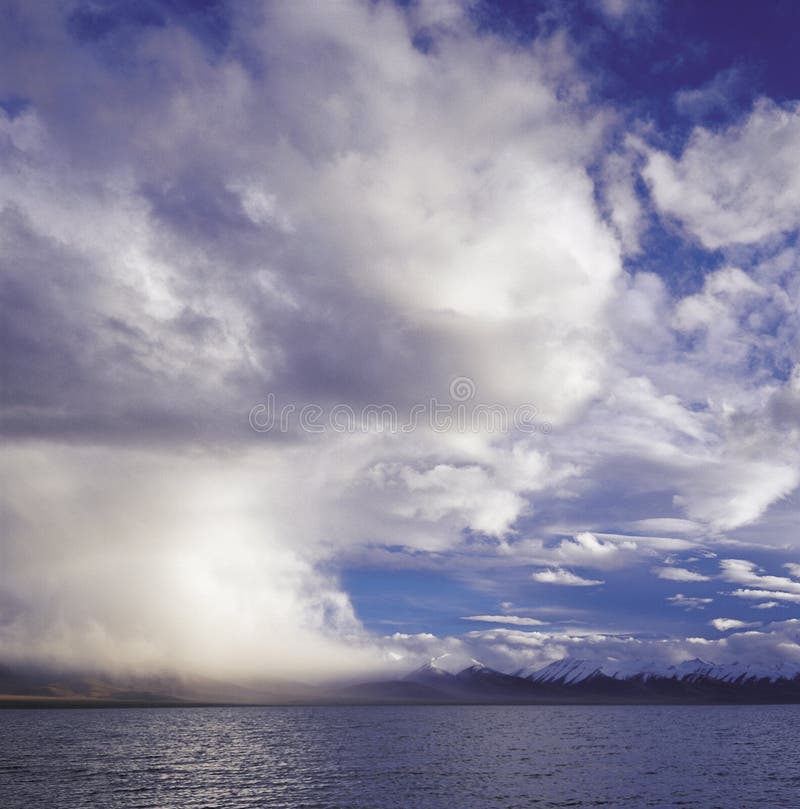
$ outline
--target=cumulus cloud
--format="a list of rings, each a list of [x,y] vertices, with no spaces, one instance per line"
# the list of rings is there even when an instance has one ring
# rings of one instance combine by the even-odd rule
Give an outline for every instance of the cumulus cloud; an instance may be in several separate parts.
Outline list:
[[[433,552],[462,545],[468,532],[503,538],[528,510],[531,493],[559,485],[576,467],[551,461],[536,435],[445,432],[424,424],[414,433],[311,434],[301,429],[255,434],[248,428],[247,411],[272,391],[281,406],[388,403],[402,414],[434,397],[448,401],[450,379],[463,375],[474,383],[475,402],[531,407],[552,426],[567,423],[598,392],[606,374],[607,308],[621,270],[618,244],[595,207],[585,163],[602,141],[604,116],[558,96],[551,77],[570,66],[543,46],[524,52],[476,31],[460,6],[442,15],[431,6],[260,4],[230,10],[228,45],[210,59],[206,44],[180,24],[115,26],[98,39],[71,24],[77,5],[20,6],[17,22],[42,35],[37,59],[8,40],[1,56],[3,77],[27,103],[19,114],[2,113],[1,262],[9,317],[3,320],[3,432],[18,445],[6,457],[20,484],[4,493],[13,517],[0,593],[4,647],[14,654],[153,664],[160,657],[202,669],[223,658],[233,667],[271,660],[270,671],[302,670],[316,649],[335,671],[351,646],[381,660],[379,643],[365,638],[331,561],[375,541]],[[427,55],[413,46],[417,27],[435,25],[437,48]],[[124,41],[125,66],[105,58]],[[80,587],[70,587],[78,568],[86,569]]]
[[[791,268],[797,263],[794,248],[788,248],[778,257],[748,265],[747,271],[732,264],[706,274],[701,290],[674,299],[658,277],[640,272],[628,287],[617,328],[626,347],[620,360],[639,373],[616,385],[610,398],[598,406],[585,425],[585,445],[601,447],[637,468],[636,480],[625,468],[625,487],[670,487],[674,505],[682,512],[665,518],[688,518],[687,522],[714,536],[740,528],[761,519],[771,506],[788,496],[798,485],[799,434],[794,417],[797,383],[793,369],[796,363],[798,289]],[[606,489],[621,475],[610,465],[603,469]]]
[[[800,172],[793,158],[800,141],[800,107],[794,102],[781,106],[768,99],[760,99],[745,121],[720,132],[699,128],[695,130],[683,154],[677,159],[660,152],[650,152],[644,173],[657,203],[662,209],[678,219],[708,247],[714,249],[731,243],[755,243],[774,235],[788,232],[798,227],[798,203],[800,199]]]

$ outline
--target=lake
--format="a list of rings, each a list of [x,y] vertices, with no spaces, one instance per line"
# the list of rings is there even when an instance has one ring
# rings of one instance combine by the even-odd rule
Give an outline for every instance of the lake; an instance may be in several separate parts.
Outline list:
[[[694,809],[797,809],[800,805],[800,706],[535,706],[378,706],[165,708],[0,710],[0,806],[4,809],[185,809],[191,808],[380,809],[384,807],[470,809],[529,807],[690,807]]]

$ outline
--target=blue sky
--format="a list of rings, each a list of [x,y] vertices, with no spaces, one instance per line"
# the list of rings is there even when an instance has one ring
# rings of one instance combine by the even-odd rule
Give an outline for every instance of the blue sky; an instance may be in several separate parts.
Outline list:
[[[800,58],[794,41],[800,15],[795,3],[449,0],[240,3],[178,0],[6,3],[0,40],[0,274],[2,285],[3,540],[0,549],[0,659],[87,667],[307,676],[400,672],[444,654],[454,668],[474,657],[508,671],[564,657],[800,661],[800,570],[798,488],[800,481],[800,169]]]

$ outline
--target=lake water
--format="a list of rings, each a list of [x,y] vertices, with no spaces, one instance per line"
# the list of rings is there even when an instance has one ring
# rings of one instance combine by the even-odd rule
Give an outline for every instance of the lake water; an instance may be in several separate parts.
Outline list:
[[[0,808],[5,809],[187,809],[191,808],[380,809],[384,807],[467,809],[530,807],[689,807],[693,809],[798,809],[800,805],[800,706],[374,706],[366,707],[296,707],[56,710],[0,710]]]

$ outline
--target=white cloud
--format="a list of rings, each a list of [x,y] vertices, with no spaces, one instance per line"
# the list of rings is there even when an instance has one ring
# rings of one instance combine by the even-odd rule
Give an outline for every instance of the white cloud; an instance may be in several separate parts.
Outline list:
[[[800,169],[794,157],[800,145],[800,106],[795,102],[780,106],[767,99],[760,99],[744,122],[718,133],[702,128],[696,129],[681,157],[677,160],[664,153],[650,152],[644,173],[659,207],[677,218],[710,249],[736,243],[755,243],[779,233],[791,231],[800,225]]]
[[[554,70],[571,70],[568,59],[538,48],[522,51],[490,36],[476,36],[461,4],[416,6],[407,13],[394,5],[341,2],[334,7],[295,3],[234,10],[231,50],[213,61],[183,29],[169,24],[131,33],[126,71],[107,70],[67,34],[59,8],[21,10],[28,23],[53,28],[36,70],[15,73],[31,107],[15,119],[0,114],[0,125],[14,147],[2,152],[2,270],[21,297],[11,333],[29,334],[33,318],[45,322],[53,349],[18,358],[10,431],[44,434],[41,443],[7,456],[15,469],[13,549],[0,577],[0,599],[15,606],[0,638],[13,653],[137,664],[162,660],[214,668],[218,660],[290,674],[323,657],[330,672],[380,659],[380,649],[362,630],[328,563],[367,544],[399,544],[431,552],[463,545],[466,530],[502,538],[529,509],[530,494],[559,484],[577,468],[567,461],[554,468],[539,436],[442,433],[262,436],[247,430],[247,411],[270,391],[289,404],[389,402],[402,411],[446,393],[453,376],[470,376],[480,401],[535,406],[542,421],[567,424],[603,386],[607,367],[608,315],[621,269],[618,244],[598,213],[586,163],[600,145],[606,118],[559,97],[549,82]],[[417,23],[439,26],[436,57],[415,50],[408,29]],[[241,51],[261,55],[271,66],[260,73],[236,60]],[[90,61],[94,93],[84,94]],[[152,83],[153,69],[171,79]],[[146,461],[133,446],[148,446]]]
[[[489,623],[498,623],[525,626],[540,626],[546,623],[534,618],[512,615],[475,615],[473,616],[464,616],[461,620]]]
[[[339,591],[334,580],[319,572],[301,544],[286,543],[281,535],[287,521],[279,477],[266,459],[221,459],[211,454],[185,452],[166,458],[157,451],[118,452],[112,448],[41,447],[33,444],[5,452],[2,464],[6,493],[14,504],[16,531],[8,538],[6,574],[2,584],[2,599],[25,608],[0,628],[0,637],[7,661],[39,660],[79,667],[89,664],[117,670],[171,667],[228,676],[235,674],[293,676],[301,669],[320,677],[362,666],[368,669],[380,662],[374,645],[362,630],[347,596]],[[310,526],[296,513],[296,541]],[[27,469],[31,478],[11,477],[9,469]],[[43,499],[60,504],[58,509],[40,507]]]
[[[623,539],[615,542],[601,539],[589,531],[576,534],[572,540],[565,540],[560,544],[559,549],[566,559],[572,556],[604,557],[618,553],[622,550],[632,551],[637,549],[636,542],[631,539]]]
[[[512,524],[527,503],[516,491],[496,485],[490,471],[475,465],[463,466],[439,464],[427,469],[419,470],[407,465],[393,465],[379,464],[371,468],[372,478],[381,491],[400,485],[408,497],[392,497],[390,508],[393,513],[404,518],[421,518],[426,521],[437,522],[454,515],[462,524],[491,535],[501,535],[509,531]]]
[[[727,267],[709,274],[705,279],[703,292],[683,298],[675,308],[674,323],[679,331],[690,332],[701,328],[706,329],[712,328],[718,333],[724,331],[727,338],[726,348],[734,344],[735,337],[740,337],[732,305],[739,299],[746,299],[765,295],[764,290],[745,273],[741,269],[734,267]]]
[[[632,530],[639,531],[647,531],[657,533],[663,533],[669,535],[675,534],[682,535],[695,536],[703,533],[703,526],[696,522],[689,520],[678,518],[647,518],[634,521],[630,524]]]
[[[652,571],[658,578],[671,581],[692,582],[709,581],[710,577],[684,568],[667,566],[653,568]]]
[[[617,534],[609,534],[598,532],[596,536],[606,539],[614,539],[634,544],[637,548],[647,550],[651,555],[653,551],[680,551],[696,549],[698,546],[696,541],[687,540],[682,538],[662,536],[635,535],[627,534],[623,535]]]
[[[696,657],[722,664],[735,662],[767,666],[788,661],[800,662],[800,645],[797,640],[798,620],[770,623],[766,629],[737,632],[713,640],[700,637],[637,638],[626,633],[614,634],[597,631],[586,633],[528,631],[512,628],[495,628],[467,633],[461,640],[474,656],[504,671],[514,671],[523,667],[542,667],[548,663],[568,656],[581,659],[614,658],[622,668],[628,663],[639,665],[644,661],[667,664],[675,664]]]
[[[715,465],[698,469],[689,476],[694,485],[686,487],[683,493],[675,496],[675,502],[686,509],[687,514],[694,519],[706,522],[716,531],[726,531],[751,523],[760,518],[771,504],[793,491],[797,486],[800,475],[797,468],[780,460],[741,458],[731,458],[728,465]]]
[[[677,302],[653,273],[622,274],[621,252],[638,250],[642,218],[634,188],[638,159],[629,146],[604,164],[611,226],[600,215],[588,166],[603,163],[609,114],[579,100],[581,78],[567,54],[540,42],[521,50],[489,35],[476,36],[461,3],[375,4],[272,4],[260,14],[237,5],[230,50],[214,60],[181,28],[167,24],[130,37],[125,72],[86,57],[50,6],[19,8],[30,26],[48,25],[50,44],[14,74],[31,106],[15,118],[0,112],[0,129],[12,147],[0,153],[0,267],[14,295],[2,344],[31,349],[15,357],[4,426],[10,438],[8,499],[13,517],[0,573],[1,643],[15,654],[130,662],[182,661],[195,667],[267,665],[288,674],[323,656],[332,672],[383,661],[384,646],[364,631],[332,571],[342,560],[399,545],[440,565],[443,552],[463,553],[475,570],[488,555],[500,566],[535,565],[534,581],[572,586],[602,585],[567,569],[616,570],[661,551],[693,548],[759,518],[797,484],[796,419],[800,371],[782,387],[772,376],[751,381],[740,362],[760,350],[786,364],[795,337],[795,255],[790,252],[759,267],[724,267],[696,295]],[[794,183],[795,164],[779,165],[794,145],[795,113],[763,104],[743,128],[718,135],[698,133],[680,162],[653,153],[646,173],[657,202],[669,212],[686,196],[685,225],[707,240],[783,227],[797,215],[789,196],[765,192],[770,182]],[[271,391],[287,403],[390,403],[402,412],[446,393],[454,376],[473,378],[478,402],[534,406],[553,433],[496,435],[421,428],[409,434],[256,435],[247,429],[247,411]],[[732,199],[707,203],[722,175],[701,160],[717,144],[730,159],[723,172],[751,209]],[[446,642],[431,635],[386,641],[392,654],[422,655]],[[646,25],[643,3],[604,2],[611,19]],[[421,54],[410,41],[416,25],[435,26],[436,54]],[[766,177],[754,176],[749,151],[765,149]],[[237,52],[269,59],[261,73],[236,60]],[[558,71],[574,92],[555,91],[550,78]],[[697,355],[683,349],[686,334],[705,346]],[[709,601],[674,596],[685,607]],[[546,522],[555,511],[569,527]]]
[[[555,544],[547,543],[540,539],[527,538],[516,540],[511,549],[515,558],[530,564],[564,566],[583,566],[601,570],[619,569],[629,565],[639,551],[639,547],[635,538],[618,536],[598,538],[593,532],[576,532],[573,537],[560,540]]]
[[[570,586],[586,586],[599,585],[605,583],[601,580],[597,580],[584,578],[567,570],[558,568],[534,572],[530,577],[537,582]]]
[[[721,71],[709,81],[699,87],[678,91],[675,96],[675,107],[680,114],[695,118],[701,118],[706,115],[729,110],[746,80],[742,70],[736,66]]]
[[[733,629],[742,629],[761,625],[757,622],[748,622],[735,619],[723,618],[716,618],[709,621],[709,624],[722,633]]]
[[[637,176],[632,165],[633,153],[612,154],[606,161],[603,168],[603,189],[605,201],[609,211],[611,220],[619,237],[622,246],[627,254],[634,255],[641,251],[640,236],[646,221],[635,187]]]
[[[800,604],[800,593],[796,593],[773,590],[756,589],[746,588],[739,588],[730,593],[732,596],[745,599],[754,599],[758,600],[765,599],[776,599]]]
[[[714,599],[707,597],[699,597],[689,596],[679,593],[666,599],[670,604],[690,610],[704,609],[706,605],[712,603]]]
[[[762,574],[756,564],[746,560],[732,559],[720,559],[721,578],[726,581],[764,590],[771,589],[800,595],[800,582],[785,577],[766,575]]]
[[[633,36],[650,31],[657,26],[661,9],[660,5],[652,0],[592,0],[592,4],[605,16],[607,24],[615,28],[624,36]]]

